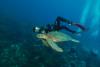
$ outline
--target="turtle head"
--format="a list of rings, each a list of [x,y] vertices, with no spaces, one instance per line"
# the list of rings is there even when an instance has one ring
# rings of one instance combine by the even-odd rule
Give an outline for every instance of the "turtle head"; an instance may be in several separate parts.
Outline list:
[[[37,34],[36,36],[37,38],[46,39],[46,35],[44,34]]]

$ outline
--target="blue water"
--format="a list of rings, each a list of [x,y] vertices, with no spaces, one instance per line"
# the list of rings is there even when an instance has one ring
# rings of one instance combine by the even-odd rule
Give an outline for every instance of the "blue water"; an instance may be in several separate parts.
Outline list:
[[[0,67],[7,67],[8,64],[8,67],[70,67],[70,65],[72,65],[71,67],[100,67],[99,62],[100,64],[100,60],[97,60],[97,58],[100,58],[100,16],[100,1],[98,0],[1,0],[0,3]],[[35,42],[38,41],[36,38],[34,38],[32,30],[32,25],[35,26],[43,26],[49,23],[54,23],[54,22],[58,15],[59,16],[60,16],[68,19],[74,22],[79,23],[86,27],[87,29],[87,31],[80,34],[81,35],[76,35],[68,34],[75,38],[79,40],[80,40],[80,44],[77,46],[76,50],[79,54],[78,56],[82,63],[75,62],[76,66],[75,65],[71,64],[68,65],[67,62],[73,58],[69,59],[66,56],[67,53],[66,52],[60,54],[52,51],[52,50],[41,45],[38,46],[38,43]],[[65,42],[65,44],[60,46],[64,48],[65,52],[66,51],[72,47],[73,46],[67,46]],[[85,59],[87,58],[86,54],[87,56],[92,58],[92,60],[91,60],[88,58],[89,60]],[[83,51],[86,55],[84,57],[81,51]],[[83,66],[77,66],[79,64],[83,64]],[[92,65],[93,63],[92,61],[95,61],[94,65]],[[45,56],[48,56],[48,58],[45,58]],[[51,54],[51,55],[47,53],[50,52]],[[91,63],[86,63],[86,61],[89,62]],[[82,48],[84,50],[79,50]],[[70,44],[74,44],[72,43],[67,43]],[[89,54],[91,54],[92,55],[87,55]],[[68,31],[64,32],[67,33],[67,32]],[[58,59],[58,61],[55,60]],[[68,61],[66,60],[68,59]],[[17,59],[19,60],[16,60]]]

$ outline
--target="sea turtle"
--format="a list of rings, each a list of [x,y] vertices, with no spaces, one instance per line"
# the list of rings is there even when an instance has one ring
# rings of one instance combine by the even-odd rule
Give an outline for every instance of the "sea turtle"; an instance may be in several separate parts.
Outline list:
[[[57,42],[69,41],[73,41],[74,42],[79,43],[79,41],[75,39],[74,39],[70,36],[61,32],[55,31],[51,32],[50,32],[46,34],[37,34],[36,37],[40,39],[41,39],[44,44],[45,45],[50,47],[58,52],[63,52],[63,49],[59,47],[56,43]]]

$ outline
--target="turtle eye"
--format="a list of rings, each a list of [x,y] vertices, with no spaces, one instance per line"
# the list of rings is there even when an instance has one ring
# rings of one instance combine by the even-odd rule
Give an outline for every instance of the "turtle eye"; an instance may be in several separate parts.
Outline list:
[[[37,36],[38,38],[42,38],[42,34],[38,34]]]

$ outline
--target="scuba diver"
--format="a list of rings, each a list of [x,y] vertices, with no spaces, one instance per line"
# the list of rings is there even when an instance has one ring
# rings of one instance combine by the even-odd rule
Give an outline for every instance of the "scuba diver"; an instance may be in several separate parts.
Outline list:
[[[33,28],[33,32],[40,33],[47,33],[52,31],[56,31],[63,30],[63,29],[68,31],[74,34],[78,34],[81,33],[81,32],[86,30],[85,27],[77,23],[75,23],[71,21],[69,21],[69,20],[62,17],[59,17],[59,15],[56,19],[55,23],[53,24],[47,24],[46,26],[42,27],[36,27],[38,26],[34,27]],[[78,31],[73,30],[69,28],[65,25],[61,25],[62,22],[64,22],[71,26],[74,26],[80,28],[81,31],[78,32]]]

